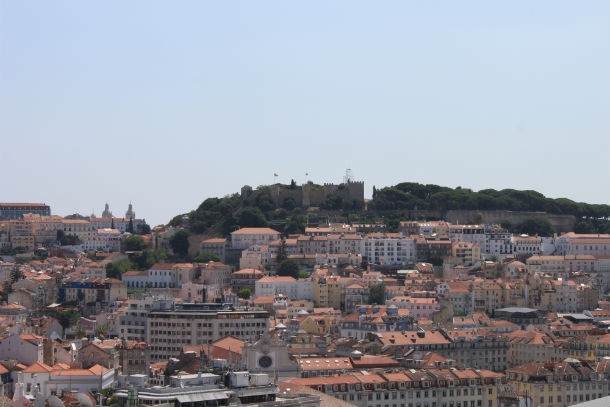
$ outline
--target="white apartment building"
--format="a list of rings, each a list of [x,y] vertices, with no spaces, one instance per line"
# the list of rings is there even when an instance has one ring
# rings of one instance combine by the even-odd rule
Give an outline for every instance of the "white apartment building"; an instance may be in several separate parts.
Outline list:
[[[62,219],[62,229],[65,234],[68,235],[70,234],[75,235],[82,241],[84,241],[91,237],[93,233],[92,227],[89,221],[81,219]]]
[[[30,334],[10,334],[0,341],[0,357],[3,360],[8,360],[15,359],[21,363],[28,365],[43,361],[43,337]]]
[[[402,265],[415,262],[417,257],[416,243],[414,238],[404,236],[402,233],[373,233],[367,235],[362,239],[360,253],[366,257],[369,263],[379,264]]]
[[[556,276],[565,272],[566,270],[564,256],[554,255],[533,255],[526,260],[527,267],[529,271],[534,272],[539,272],[553,276]]]
[[[418,319],[422,318],[432,320],[435,313],[441,310],[440,304],[436,298],[432,297],[422,297],[396,296],[386,301],[386,306],[394,305],[399,309],[406,309],[410,311],[410,316]]]
[[[122,277],[123,281],[128,289],[157,288],[180,288],[183,283],[192,281],[195,273],[195,267],[189,263],[157,263],[151,267],[147,272],[127,272]]]
[[[512,234],[501,230],[495,231],[489,231],[486,235],[486,241],[484,246],[481,246],[481,252],[486,255],[499,257],[500,258],[507,255],[512,255],[513,248],[511,238],[512,240]]]
[[[292,277],[286,276],[265,276],[255,282],[255,297],[281,294],[290,299],[309,300],[313,300],[313,285],[311,279],[301,279],[297,280]]]
[[[146,331],[147,327],[147,317],[156,299],[150,295],[140,295],[136,296],[132,295],[129,300],[125,311],[119,313],[119,337],[128,341],[138,341],[136,342],[146,341],[148,336]]]
[[[486,248],[486,242],[487,238],[486,234],[485,225],[449,225],[449,237],[452,243],[460,242],[477,243],[482,248]]]
[[[45,399],[52,394],[71,393],[69,392],[80,393],[95,392],[112,387],[115,382],[115,370],[105,368],[99,364],[87,369],[68,368],[70,369],[55,368],[39,362],[27,367],[17,374],[17,381],[15,385],[15,392],[18,398],[27,396],[33,399],[39,391]]]
[[[82,246],[85,251],[98,251],[115,252],[120,251],[121,243],[121,232],[117,229],[98,229],[84,240]]]
[[[256,245],[268,245],[274,241],[279,240],[281,236],[280,232],[270,228],[242,228],[231,233],[231,244],[233,249],[246,249],[251,246]]]
[[[577,234],[573,232],[569,232],[558,237],[555,242],[557,253],[555,253],[560,255],[573,254],[586,254],[595,255],[610,256],[610,234]]]
[[[340,234],[331,234],[327,235],[328,253],[335,254],[340,254],[359,253],[361,249],[362,236],[355,234],[348,234],[342,233]]]
[[[598,296],[596,291],[590,285],[580,284],[572,280],[560,279],[552,281],[552,286],[556,293],[557,303],[556,312],[581,312],[584,310],[593,308],[596,305]]]
[[[263,269],[271,263],[272,255],[267,245],[253,245],[248,248],[243,250],[241,254],[240,263],[240,269],[252,268],[257,269]]]
[[[535,236],[520,235],[522,236],[513,236],[511,240],[513,248],[513,254],[518,255],[532,255],[536,254],[540,255],[542,252],[542,238]]]

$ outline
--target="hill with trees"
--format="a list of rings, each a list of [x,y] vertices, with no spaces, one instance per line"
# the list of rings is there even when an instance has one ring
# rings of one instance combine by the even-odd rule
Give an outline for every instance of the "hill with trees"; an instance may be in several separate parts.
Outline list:
[[[274,203],[270,192],[271,188],[263,186],[258,188],[261,192],[256,195],[255,199],[247,199],[238,193],[220,198],[209,198],[202,202],[198,208],[186,214],[176,216],[169,223],[173,226],[184,225],[191,232],[197,234],[205,233],[226,236],[240,227],[271,227],[285,234],[303,233],[307,224],[315,224],[316,220],[337,217],[350,222],[371,224],[382,223],[387,224],[387,230],[397,230],[400,220],[414,219],[416,211],[433,211],[441,216],[449,210],[466,210],[479,211],[500,210],[520,212],[536,212],[561,215],[571,215],[577,219],[573,230],[580,233],[610,233],[610,205],[592,204],[574,201],[566,198],[548,198],[536,191],[507,189],[502,190],[486,189],[477,192],[467,188],[452,188],[435,185],[405,182],[396,185],[378,189],[373,186],[373,196],[366,209],[361,205],[341,205],[331,201],[336,197],[331,197],[329,201],[315,210],[298,206],[294,200],[287,199],[278,204]]]

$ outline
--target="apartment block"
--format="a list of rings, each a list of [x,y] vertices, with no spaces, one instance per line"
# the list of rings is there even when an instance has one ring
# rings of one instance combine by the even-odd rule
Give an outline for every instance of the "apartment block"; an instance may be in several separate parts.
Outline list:
[[[148,315],[147,322],[148,343],[150,348],[152,362],[164,360],[178,355],[184,346],[203,346],[229,335],[242,340],[255,341],[267,331],[269,312],[250,308],[237,308],[224,304],[203,304],[189,303],[177,304],[172,301],[156,301]]]

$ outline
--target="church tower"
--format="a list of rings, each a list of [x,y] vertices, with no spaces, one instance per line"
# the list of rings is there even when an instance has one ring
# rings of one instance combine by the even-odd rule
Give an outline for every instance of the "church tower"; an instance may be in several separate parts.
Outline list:
[[[113,217],[112,211],[111,213],[109,209],[109,205],[107,202],[105,205],[105,208],[102,214],[102,218],[104,218],[109,219]]]
[[[136,215],[133,209],[131,201],[128,206],[128,209],[126,213],[125,214],[125,219],[135,219],[136,217]]]

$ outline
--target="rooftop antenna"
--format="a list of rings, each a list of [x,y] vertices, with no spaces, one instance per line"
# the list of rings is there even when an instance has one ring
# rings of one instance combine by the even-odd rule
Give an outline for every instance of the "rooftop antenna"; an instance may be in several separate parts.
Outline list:
[[[344,183],[350,183],[353,179],[353,177],[352,170],[348,168],[345,173],[344,178]]]

